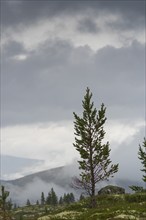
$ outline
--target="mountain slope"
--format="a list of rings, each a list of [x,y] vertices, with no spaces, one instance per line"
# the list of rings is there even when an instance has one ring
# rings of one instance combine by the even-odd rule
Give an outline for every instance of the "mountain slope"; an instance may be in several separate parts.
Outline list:
[[[10,180],[11,179],[15,179],[25,175],[27,175],[31,173],[35,167],[39,167],[44,162],[43,160],[33,159],[18,157],[17,157],[6,155],[1,154],[0,156],[1,170],[0,175],[0,179]]]
[[[15,180],[5,181],[8,183],[19,186],[19,187],[23,187],[28,184],[32,182],[37,179],[40,179],[45,182],[48,183],[52,182],[57,185],[64,187],[66,185],[70,184],[71,178],[72,177],[69,177],[66,171],[66,168],[62,166],[63,167],[59,167],[43,171],[28,175],[24,177]]]
[[[59,167],[52,169],[39,172],[17,179],[8,181],[1,181],[1,185],[2,183],[10,193],[10,197],[14,203],[21,205],[25,205],[28,198],[32,203],[34,203],[41,198],[41,193],[44,192],[46,198],[48,194],[48,193],[51,189],[53,187],[58,197],[62,196],[65,193],[69,193],[71,192],[76,193],[72,187],[71,188],[72,177],[75,173],[74,170],[70,171],[72,167],[68,166],[63,166],[65,167]]]
[[[61,166],[63,167],[59,167],[39,172],[17,179],[9,181],[1,181],[1,184],[5,185],[6,189],[6,190],[10,191],[10,196],[13,202],[18,203],[16,204],[22,205],[26,204],[27,199],[28,199],[32,202],[30,203],[34,203],[38,200],[40,200],[41,194],[43,191],[45,195],[46,198],[48,194],[48,193],[52,187],[53,187],[58,197],[62,196],[64,193],[68,193],[73,192],[77,198],[79,197],[82,191],[78,191],[71,187],[72,181],[72,177],[74,176],[78,176],[79,171],[73,166]],[[129,185],[137,185],[142,186],[141,182],[137,181],[133,181],[113,178],[113,180],[107,182],[107,181],[97,184],[97,191],[102,187],[110,184],[120,186],[125,188],[127,193],[128,191],[129,193]]]

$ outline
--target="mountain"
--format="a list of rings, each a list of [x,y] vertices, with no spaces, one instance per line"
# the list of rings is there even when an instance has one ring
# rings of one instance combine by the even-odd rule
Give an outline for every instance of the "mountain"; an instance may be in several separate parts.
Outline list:
[[[34,203],[38,200],[40,200],[41,194],[43,191],[46,197],[47,197],[48,193],[51,189],[53,187],[55,191],[58,196],[62,196],[64,193],[68,193],[72,192],[76,194],[75,190],[71,187],[72,179],[76,172],[73,167],[69,166],[61,166],[63,167],[59,167],[39,172],[25,176],[24,177],[13,180],[3,181],[1,179],[1,182],[10,193],[10,197],[14,203],[16,203],[20,205],[24,205],[28,199],[33,203]]]
[[[34,167],[40,166],[43,162],[43,160],[31,159],[21,157],[17,157],[6,155],[1,154],[0,157],[1,170],[0,175],[0,179],[15,179],[25,175],[30,174]]]
[[[71,176],[68,175],[67,171],[67,167],[61,166],[63,167],[59,167],[43,171],[28,175],[21,178],[19,178],[14,180],[4,181],[8,184],[12,184],[16,186],[23,187],[24,187],[28,184],[30,184],[38,179],[47,183],[53,183],[59,186],[64,187],[67,185],[69,185],[71,182]]]
[[[64,166],[51,169],[31,174],[24,177],[13,180],[5,181],[1,181],[1,184],[5,185],[6,189],[6,190],[10,191],[10,197],[12,201],[20,205],[25,205],[28,198],[31,202],[31,203],[35,203],[38,200],[40,200],[41,194],[43,191],[46,197],[47,197],[48,193],[51,189],[53,187],[58,197],[62,196],[64,193],[68,193],[73,192],[76,198],[80,198],[79,197],[82,191],[80,190],[75,190],[72,186],[72,177],[74,176],[78,176],[79,171],[76,167],[69,165],[68,166]],[[142,186],[141,182],[137,181],[133,181],[126,179],[118,179],[114,178],[113,180],[107,182],[107,181],[97,184],[97,191],[104,186],[111,184],[123,187],[128,192],[130,191],[129,186],[132,185],[137,185]]]

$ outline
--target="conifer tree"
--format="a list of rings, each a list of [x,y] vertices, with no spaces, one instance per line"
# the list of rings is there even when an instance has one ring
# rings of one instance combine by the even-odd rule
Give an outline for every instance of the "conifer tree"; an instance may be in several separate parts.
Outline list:
[[[62,195],[59,200],[59,205],[63,205],[63,200]]]
[[[67,203],[67,194],[65,192],[63,198],[63,203]]]
[[[139,157],[138,158],[140,159],[143,166],[143,170],[142,168],[141,171],[144,172],[144,174],[142,179],[145,183],[146,181],[146,138],[144,138],[143,145],[141,145],[143,146],[139,145],[139,152],[138,153]]]
[[[53,188],[51,190],[51,204],[54,206],[58,204],[58,199],[56,194]]]
[[[75,177],[73,185],[78,188],[82,188],[88,193],[91,198],[91,207],[96,207],[95,193],[95,189],[96,183],[104,180],[108,180],[110,176],[111,176],[118,171],[118,164],[114,165],[111,165],[111,160],[109,159],[110,151],[108,142],[104,144],[102,142],[104,138],[105,134],[103,127],[106,121],[105,113],[106,109],[102,103],[100,110],[97,112],[96,108],[94,108],[94,104],[91,100],[92,98],[92,94],[89,88],[87,88],[86,93],[82,102],[83,110],[83,114],[80,118],[74,111],[74,115],[75,121],[74,120],[75,138],[75,143],[73,144],[77,151],[80,153],[81,159],[79,162],[79,169],[81,169],[80,179]]]
[[[51,205],[51,191],[50,193],[49,191],[48,196],[46,199],[46,203],[49,205]]]
[[[39,205],[39,201],[37,199],[36,204],[37,205]]]
[[[73,193],[70,193],[70,203],[71,203],[75,202],[75,198]]]
[[[2,185],[1,187],[0,185],[0,215],[2,218],[2,219],[6,220],[4,219],[9,219],[7,220],[11,219],[11,218],[7,210],[9,208],[8,204],[9,204],[7,201],[8,195],[9,197],[9,192],[4,189],[6,188]]]
[[[11,197],[7,203],[7,209],[10,210],[11,210],[13,206],[12,200]]]
[[[44,205],[45,203],[45,199],[44,192],[42,192],[41,195],[41,205]]]
[[[31,205],[30,201],[31,200],[27,199],[26,205],[29,206]]]
[[[17,204],[15,202],[14,204],[14,209],[18,208],[17,207]]]
[[[2,184],[1,188],[1,192],[0,199],[2,207],[2,209],[5,213],[6,209],[6,200],[9,195],[9,192],[4,190],[6,189],[5,188]]]
[[[64,193],[63,199],[63,203],[69,204],[75,202],[75,198],[73,193],[66,193],[68,194]]]
[[[143,171],[144,173],[142,180],[146,183],[146,139],[145,137],[142,145],[143,146],[139,145],[138,158],[140,159],[143,166],[143,169],[141,169],[142,173]],[[128,187],[131,189],[133,189],[131,190],[137,193],[140,192],[146,192],[146,184],[145,186],[145,190],[143,187],[139,186],[132,185]]]
[[[48,196],[46,200],[46,203],[50,205],[53,205],[54,206],[58,204],[58,199],[56,194],[53,188],[51,188],[51,190],[48,194]]]
[[[83,201],[81,200],[85,199],[84,195],[82,194],[81,193],[79,200],[79,201]]]

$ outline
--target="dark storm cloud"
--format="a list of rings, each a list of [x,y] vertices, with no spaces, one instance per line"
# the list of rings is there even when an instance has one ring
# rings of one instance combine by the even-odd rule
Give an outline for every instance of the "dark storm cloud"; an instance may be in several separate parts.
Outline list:
[[[92,91],[94,96],[93,98],[97,107],[103,102],[108,107],[108,111],[111,118],[137,118],[135,117],[141,118],[144,114],[144,80],[145,68],[144,45],[141,44],[135,41],[131,46],[124,48],[105,47],[95,53],[87,46],[75,48],[70,42],[57,40],[48,41],[41,45],[40,46],[37,51],[30,51],[26,60],[17,60],[12,57],[8,59],[8,48],[7,50],[7,56],[4,58],[2,68],[2,100],[1,104],[2,116],[2,125],[19,124],[37,122],[44,122],[58,120],[72,119],[72,111],[80,111],[81,107],[81,101],[85,92],[86,87],[89,86]],[[15,41],[11,43],[8,47],[9,48],[16,47]]]
[[[119,14],[123,20],[117,20],[113,23],[108,22],[109,27],[114,28],[126,30],[136,28],[143,28],[145,24],[145,10],[144,12],[145,5],[145,1],[140,1],[136,0],[130,1],[89,1],[58,1],[30,1],[22,0],[20,1],[2,1],[2,26],[7,27],[7,26],[13,28],[18,26],[16,25],[24,25],[33,24],[33,22],[37,22],[41,19],[48,18],[50,19],[57,16],[71,15],[73,16],[82,14],[90,16],[90,14],[92,18],[98,18],[101,14],[105,16],[111,15],[115,15]],[[86,30],[92,31],[96,29],[94,21],[86,21],[87,25],[87,30],[84,25],[79,24],[81,30],[85,31]],[[124,18],[124,23],[123,21]]]
[[[80,22],[79,20],[78,27],[77,29],[81,32],[86,33],[90,32],[89,33],[93,34],[99,32],[100,30],[97,26],[97,25],[94,21],[89,18],[84,18],[86,19],[82,19]]]
[[[2,100],[1,104],[2,114],[2,125],[37,122],[52,120],[72,119],[72,112],[80,109],[81,101],[87,86],[89,86],[93,92],[94,96],[94,100],[98,98],[98,103],[105,102],[112,117],[143,117],[144,101],[144,86],[145,62],[144,45],[135,41],[131,46],[117,49],[111,46],[105,47],[95,53],[87,46],[80,47],[76,47],[70,42],[63,40],[56,40],[54,35],[54,40],[50,40],[43,42],[34,50],[25,51],[23,44],[14,41],[10,41],[5,44],[2,53],[2,65],[1,69],[2,79]],[[111,22],[107,20],[105,26],[119,31],[135,29],[134,30],[144,29],[144,17],[145,19],[144,7],[145,1],[48,1],[28,1],[2,1],[2,29],[5,34],[7,27],[11,29],[10,33],[23,30],[23,26],[34,25],[41,20],[48,18],[52,18],[61,16],[67,19],[66,15],[76,19],[78,14],[76,29],[84,34],[88,33],[97,34],[100,30],[95,20],[101,16],[118,15],[117,19]],[[22,61],[20,55],[26,56]]]

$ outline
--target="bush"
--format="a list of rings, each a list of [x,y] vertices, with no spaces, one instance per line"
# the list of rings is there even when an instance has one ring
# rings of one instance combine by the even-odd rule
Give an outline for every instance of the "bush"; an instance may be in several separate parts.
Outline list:
[[[146,193],[136,193],[134,194],[126,194],[125,197],[125,201],[130,202],[146,202]]]
[[[108,203],[110,203],[108,202],[113,203],[122,202],[124,199],[124,195],[120,195],[116,194],[118,195],[114,194],[116,195],[101,195],[97,197],[97,203],[105,203],[103,204]]]

